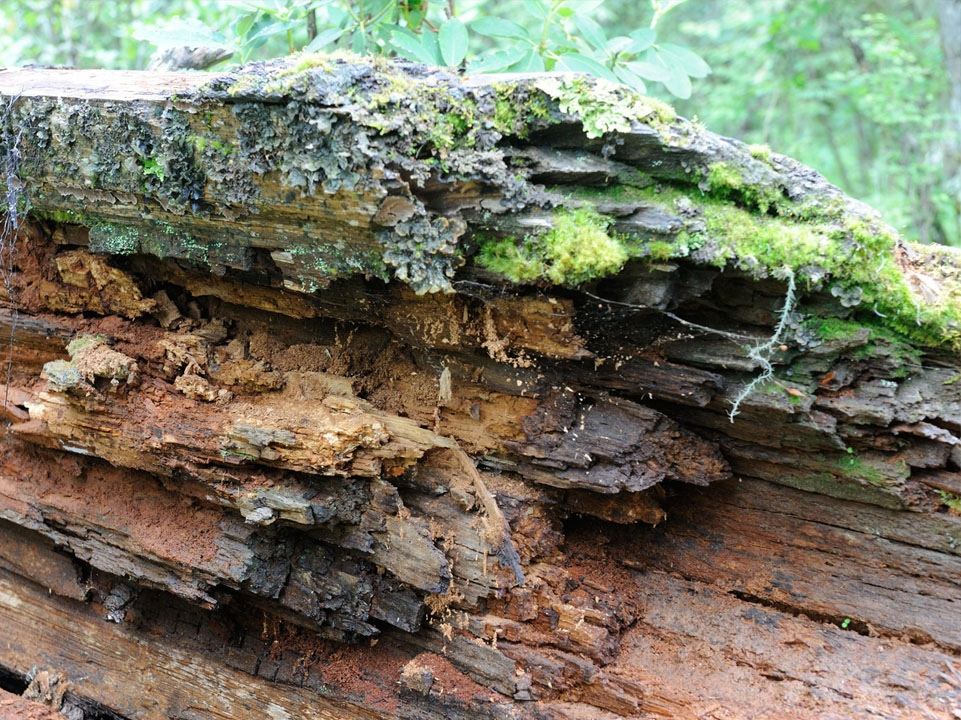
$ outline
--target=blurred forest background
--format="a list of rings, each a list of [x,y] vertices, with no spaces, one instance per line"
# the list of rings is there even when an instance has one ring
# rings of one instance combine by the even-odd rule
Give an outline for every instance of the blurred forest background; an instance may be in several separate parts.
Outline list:
[[[961,246],[961,0],[646,0],[163,0],[100,2],[94,0],[4,0],[0,7],[0,66],[39,65],[143,69],[159,46],[196,45],[223,47],[234,54],[216,68],[304,49],[344,49],[409,57],[479,71],[559,69],[585,70],[667,99],[685,116],[698,119],[715,132],[770,147],[816,168],[848,193],[878,208],[908,239]]]

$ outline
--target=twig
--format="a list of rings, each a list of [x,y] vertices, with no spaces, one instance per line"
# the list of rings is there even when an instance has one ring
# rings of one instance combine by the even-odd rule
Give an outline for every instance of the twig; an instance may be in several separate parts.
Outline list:
[[[667,317],[684,326],[703,332],[720,336],[733,341],[743,342],[757,340],[754,337],[742,334],[729,332],[713,328],[688,321],[668,311],[659,309],[612,300],[598,296],[586,291],[581,291],[587,296],[602,302],[640,311],[644,310],[648,311],[653,310]]]

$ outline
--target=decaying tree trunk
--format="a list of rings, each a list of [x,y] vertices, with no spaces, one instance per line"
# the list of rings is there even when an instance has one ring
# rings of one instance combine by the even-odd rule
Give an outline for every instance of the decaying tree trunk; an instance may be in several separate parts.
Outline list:
[[[793,716],[957,717],[961,709],[961,375],[958,253],[906,245],[870,211],[788,158],[710,134],[657,103],[579,77],[466,78],[368,59],[302,57],[221,74],[0,70],[7,205],[0,336],[8,338],[0,500],[0,680],[91,718],[97,706],[130,718],[341,717],[746,717],[789,707]]]

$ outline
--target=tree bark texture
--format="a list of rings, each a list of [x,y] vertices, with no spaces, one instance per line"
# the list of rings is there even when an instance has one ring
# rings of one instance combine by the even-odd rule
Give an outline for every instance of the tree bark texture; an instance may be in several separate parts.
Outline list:
[[[0,337],[8,338],[0,466],[0,678],[31,685],[47,703],[93,716],[95,705],[124,717],[760,717],[772,706],[802,717],[879,712],[891,717],[955,717],[961,709],[959,579],[961,575],[961,379],[958,253],[903,244],[876,214],[789,158],[711,134],[657,102],[575,76],[469,78],[383,61],[306,56],[217,74],[0,70],[6,205]]]

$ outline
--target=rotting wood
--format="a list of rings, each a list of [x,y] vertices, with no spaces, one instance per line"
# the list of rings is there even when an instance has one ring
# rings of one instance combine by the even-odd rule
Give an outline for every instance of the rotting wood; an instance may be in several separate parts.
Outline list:
[[[256,676],[257,705],[297,716],[311,697],[399,717],[489,717],[708,716],[713,712],[690,680],[676,681],[646,661],[642,645],[663,629],[669,653],[714,632],[683,616],[652,622],[675,598],[654,602],[645,593],[703,593],[730,616],[759,617],[759,604],[799,616],[783,623],[831,648],[846,618],[845,654],[861,663],[851,682],[868,684],[878,641],[913,673],[911,702],[937,717],[953,713],[950,654],[958,652],[956,596],[961,462],[956,253],[907,247],[870,211],[786,157],[756,152],[676,118],[658,104],[568,77],[538,76],[490,82],[379,61],[318,56],[207,75],[0,70],[0,94],[19,130],[17,187],[33,208],[18,238],[0,331],[13,338],[2,411],[9,425],[0,459],[0,561],[10,598],[32,597],[31,580],[53,591],[47,610],[79,622],[71,653],[108,617],[111,638],[156,656],[159,676],[183,689],[171,702],[198,703],[210,693],[179,674],[214,657],[213,684]],[[609,227],[632,260],[593,279],[556,256],[524,283],[477,260],[507,238],[530,259],[578,217],[580,234]],[[873,702],[898,716],[898,700],[888,691],[839,693],[831,680],[771,660],[767,648],[752,687],[789,680],[826,693],[810,714],[863,712]],[[75,682],[80,654],[59,653],[31,613],[16,611],[2,630],[18,643],[0,665],[21,675],[39,661]],[[378,670],[368,688],[306,680],[306,667],[352,652]],[[149,713],[146,693],[123,699],[94,679],[77,691],[120,712]],[[397,683],[409,661],[437,675],[424,694]],[[241,627],[255,650],[208,639]],[[250,701],[231,690],[209,716]],[[738,647],[718,661],[731,673],[747,652]],[[744,396],[744,387],[769,368],[772,379]],[[174,630],[183,621],[209,640],[195,641]],[[584,523],[597,533],[589,550],[581,542]],[[915,649],[904,638],[935,642],[937,650]],[[159,610],[167,601],[190,622]],[[946,662],[944,683],[929,675]],[[946,699],[924,698],[944,684]]]

